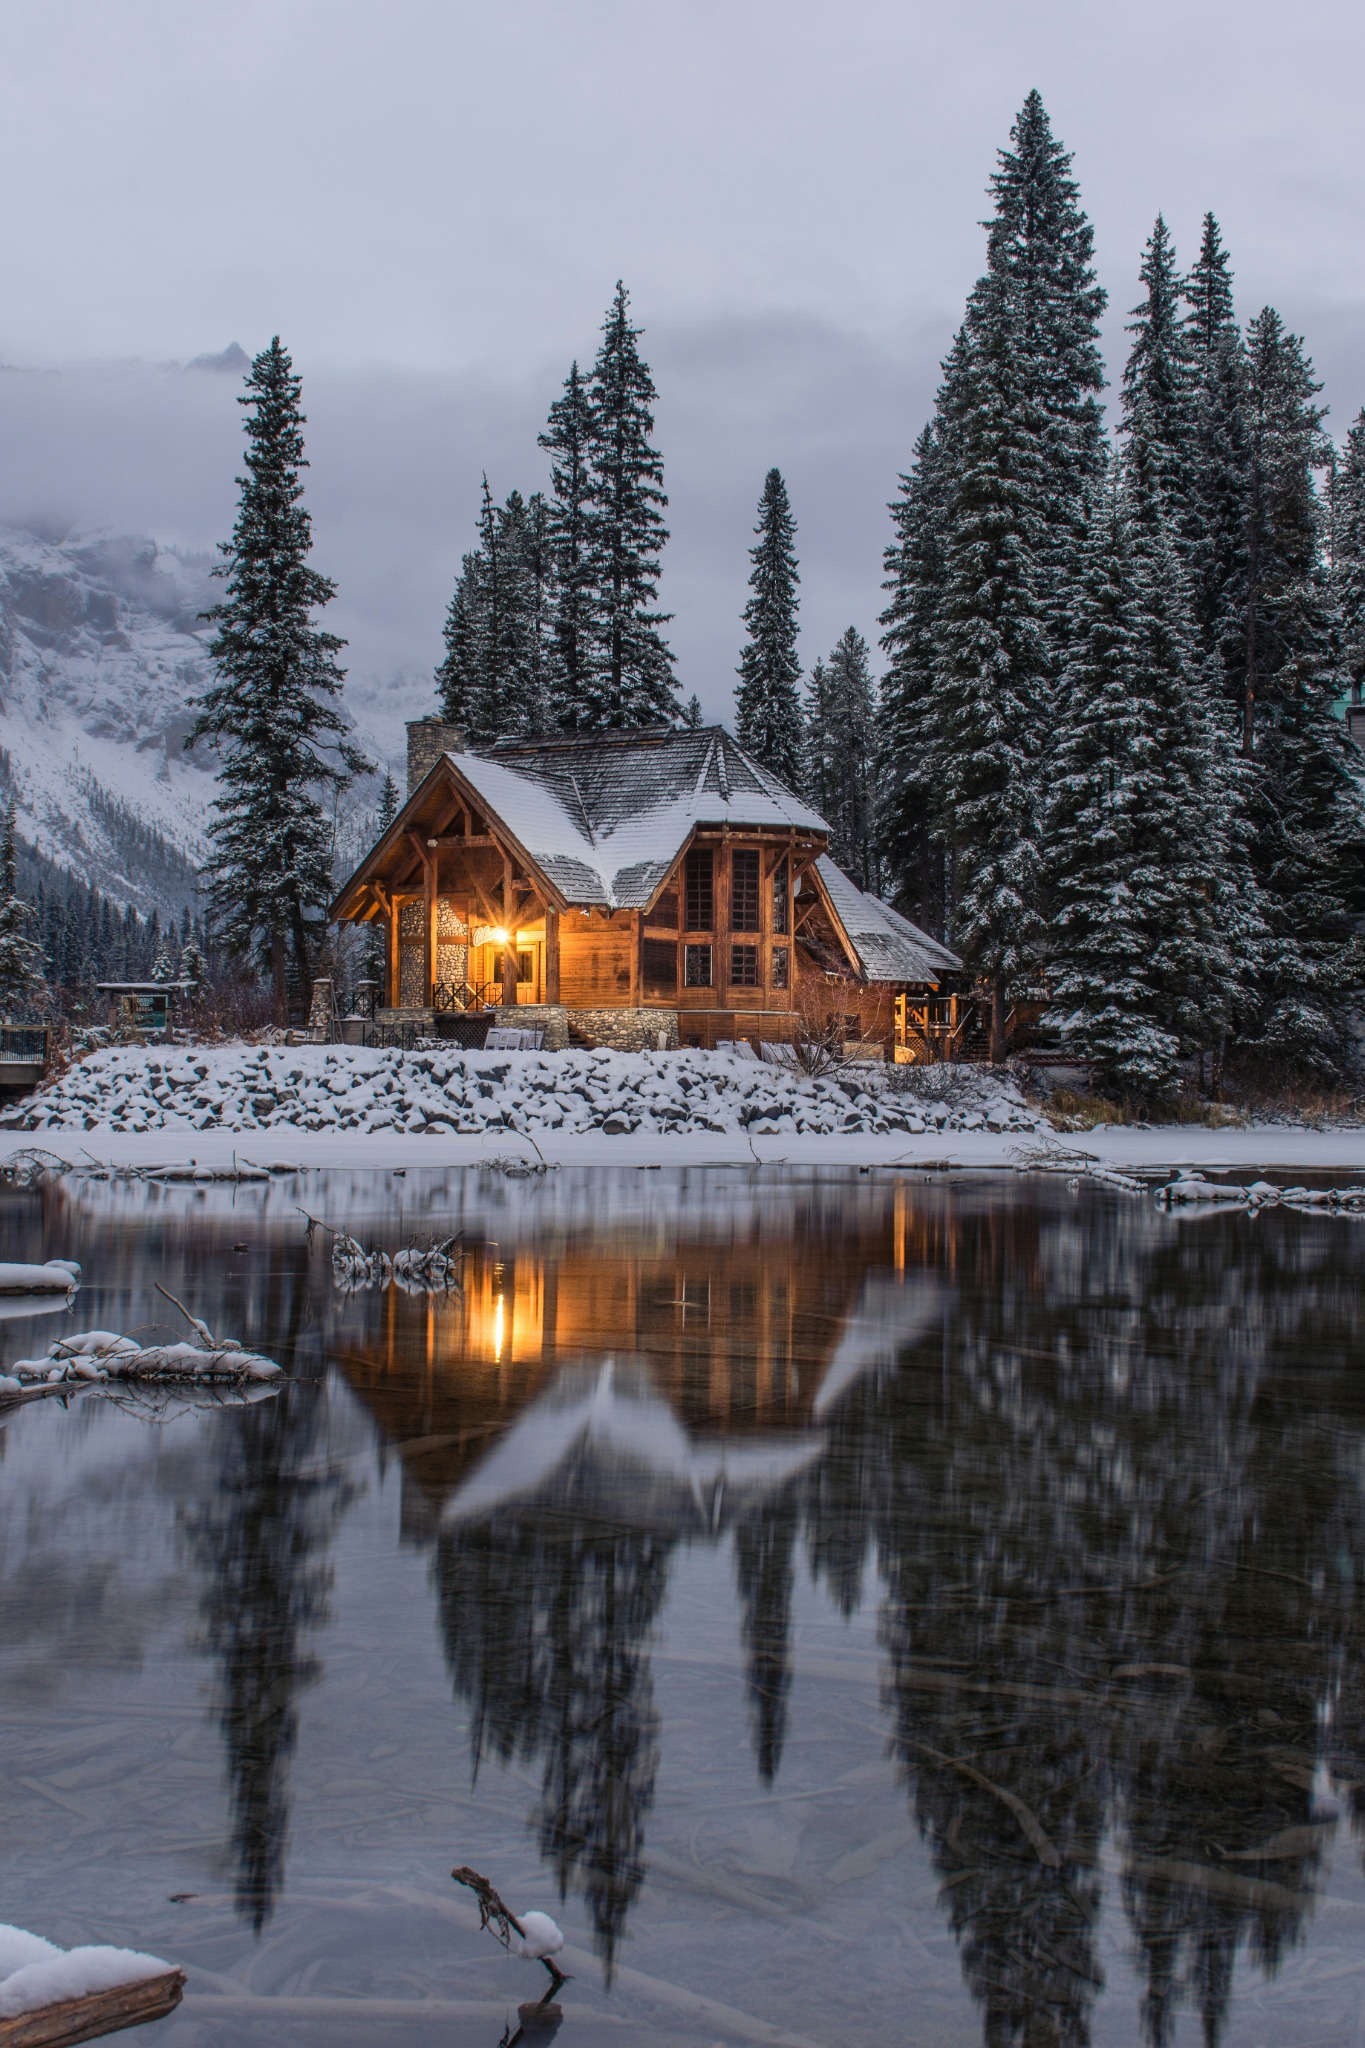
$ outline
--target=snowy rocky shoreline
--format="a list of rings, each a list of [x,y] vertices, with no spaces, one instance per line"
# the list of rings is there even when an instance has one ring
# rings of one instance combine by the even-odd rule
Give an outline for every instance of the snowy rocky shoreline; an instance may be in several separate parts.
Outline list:
[[[922,1071],[858,1065],[819,1079],[722,1051],[509,1053],[236,1045],[214,1048],[116,1048],[95,1053],[0,1118],[8,1130],[153,1132],[461,1134],[746,1134],[755,1137],[989,1132],[1025,1134],[1048,1128],[1011,1081],[981,1070],[939,1067]]]

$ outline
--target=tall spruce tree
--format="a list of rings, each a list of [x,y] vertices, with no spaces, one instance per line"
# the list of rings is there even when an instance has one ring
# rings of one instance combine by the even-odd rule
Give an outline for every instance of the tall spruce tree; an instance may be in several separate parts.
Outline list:
[[[235,956],[257,956],[269,970],[279,1004],[305,990],[332,890],[332,824],[323,797],[335,794],[370,766],[352,742],[338,705],[344,674],[336,659],[345,642],[315,625],[313,614],[334,597],[335,585],[308,565],[312,523],[301,499],[304,456],[301,382],[277,336],[253,361],[240,402],[247,412],[246,469],[233,536],[222,548],[226,596],[204,616],[216,628],[209,650],[217,678],[197,704],[188,746],[210,739],[219,760],[207,896],[224,940]]]
[[[1037,545],[1044,572],[1039,585],[1055,648],[1060,652],[1067,633],[1067,599],[1076,545],[1085,528],[1087,496],[1104,472],[1106,461],[1100,396],[1104,383],[1098,328],[1108,297],[1095,280],[1092,228],[1081,206],[1070,154],[1057,142],[1038,91],[1028,94],[991,182],[996,211],[988,226],[987,275],[1009,308],[1016,359],[1013,370],[1023,407],[1039,421],[1037,488],[1043,520]]]
[[[1365,980],[1355,928],[1365,897],[1362,865],[1365,837],[1355,756],[1337,709],[1345,680],[1343,637],[1321,548],[1321,510],[1313,478],[1329,456],[1311,363],[1273,309],[1267,307],[1248,329],[1248,406],[1251,489],[1245,617],[1245,659],[1238,712],[1252,792],[1253,862],[1269,929],[1254,1042],[1271,1057],[1324,1073],[1338,1069],[1347,1045],[1348,1009]]]
[[[444,629],[446,653],[435,680],[445,716],[462,727],[472,745],[489,745],[503,738],[545,731],[549,720],[550,564],[543,499],[537,493],[528,502],[514,489],[502,507],[495,506],[486,475],[482,483],[478,547],[464,558]]]
[[[551,689],[554,723],[570,731],[578,724],[578,707],[586,701],[589,675],[592,671],[595,598],[590,537],[592,410],[587,385],[574,361],[560,397],[552,404],[545,431],[538,438],[538,445],[552,454],[552,493],[546,508],[546,538],[553,575]]]
[[[736,734],[742,744],[767,768],[794,789],[800,779],[803,745],[800,687],[801,669],[797,651],[798,569],[794,544],[795,528],[786,485],[776,466],[768,471],[759,505],[755,545],[751,550],[750,596],[743,615],[748,634],[738,671]]]
[[[1219,225],[1213,214],[1209,212],[1204,216],[1199,257],[1185,280],[1183,295],[1189,310],[1184,318],[1190,355],[1198,360],[1212,357],[1223,339],[1235,325],[1232,275],[1228,255],[1223,245]]]
[[[12,800],[6,807],[0,827],[0,1018],[13,1016],[15,1011],[27,1008],[46,992],[42,950],[37,933],[37,917],[34,909],[19,892],[16,834],[16,809]]]
[[[677,720],[678,704],[673,658],[660,631],[671,615],[655,610],[661,551],[668,537],[662,514],[666,504],[661,456],[653,446],[655,385],[636,345],[641,331],[630,321],[628,293],[619,281],[604,326],[589,385],[590,433],[588,472],[588,562],[592,581],[591,658],[578,703],[564,705],[566,720],[583,730],[631,728]]]
[[[1330,568],[1332,593],[1341,622],[1343,669],[1353,703],[1365,700],[1365,409],[1361,410],[1349,431],[1332,471]]]
[[[1156,854],[1157,885],[1150,903],[1151,950],[1147,967],[1161,1025],[1175,1036],[1182,1053],[1221,1056],[1229,1034],[1246,1013],[1266,934],[1251,866],[1246,776],[1238,757],[1232,720],[1201,655],[1190,605],[1190,586],[1159,488],[1138,459],[1143,442],[1129,451],[1122,510],[1129,529],[1136,604],[1136,645],[1157,743],[1145,820]]]
[[[1050,779],[1047,864],[1051,889],[1052,999],[1065,1044],[1092,1062],[1101,1084],[1143,1101],[1168,1095],[1176,1082],[1179,1040],[1162,1022],[1162,1005],[1152,968],[1152,947],[1166,907],[1162,843],[1161,730],[1144,659],[1141,597],[1131,535],[1118,492],[1110,487],[1097,504],[1083,551],[1073,605],[1072,654],[1063,678],[1062,714]]]
[[[832,857],[863,889],[876,891],[880,883],[877,842],[875,701],[868,643],[851,625],[837,642],[825,664],[816,663],[811,676],[807,761],[811,797],[831,827],[829,849]]]
[[[945,543],[953,479],[951,424],[941,391],[936,416],[923,430],[916,445],[912,469],[901,476],[899,496],[890,508],[895,535],[884,556],[890,601],[880,620],[888,665],[882,680],[878,718],[879,777],[882,790],[880,845],[897,899],[918,924],[943,937],[950,917],[945,852],[930,761],[937,744],[938,615],[943,584]]]
[[[1181,314],[1182,283],[1165,220],[1158,215],[1139,273],[1146,292],[1127,329],[1133,339],[1122,382],[1123,430],[1150,487],[1158,489],[1177,544],[1191,546],[1197,535],[1196,515],[1190,500],[1197,394],[1195,371]]]
[[[987,269],[970,298],[967,318],[946,363],[932,427],[895,509],[896,536],[887,557],[891,601],[883,618],[890,664],[883,691],[881,745],[891,877],[898,899],[961,948],[993,986],[993,1048],[1003,1055],[1006,1000],[1035,984],[1040,958],[1037,786],[1069,631],[1068,596],[1087,502],[1106,461],[1098,394],[1103,382],[1097,332],[1106,297],[1094,279],[1092,234],[1069,165],[1036,92],[1028,95],[992,183],[996,212],[988,224]]]
[[[935,628],[933,695],[919,767],[933,790],[937,824],[952,863],[951,941],[991,987],[991,1057],[1004,1058],[1007,1001],[1034,990],[1043,943],[1039,830],[1040,772],[1054,714],[1055,670],[1051,640],[1056,610],[1045,531],[1050,501],[1046,428],[1030,395],[1031,367],[1017,332],[1022,313],[1003,282],[989,281],[976,291],[969,311],[964,389],[954,443],[956,477],[943,546],[942,582]]]

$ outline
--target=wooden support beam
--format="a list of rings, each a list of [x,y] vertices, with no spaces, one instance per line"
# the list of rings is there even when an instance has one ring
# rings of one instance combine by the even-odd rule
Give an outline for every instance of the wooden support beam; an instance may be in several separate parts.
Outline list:
[[[503,872],[503,910],[502,923],[507,936],[503,952],[502,972],[503,1008],[514,1009],[517,1001],[517,955],[515,933],[515,911],[513,865],[510,857],[504,851]]]
[[[547,1003],[558,1004],[560,1000],[560,970],[559,913],[546,904],[545,911],[545,999]]]

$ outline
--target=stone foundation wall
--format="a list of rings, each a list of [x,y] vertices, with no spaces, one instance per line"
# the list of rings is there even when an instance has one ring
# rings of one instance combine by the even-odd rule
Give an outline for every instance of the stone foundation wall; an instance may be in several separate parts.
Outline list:
[[[664,1050],[676,1050],[680,1046],[678,1013],[657,1009],[610,1008],[597,1010],[583,1009],[568,1013],[576,1033],[595,1044],[615,1049],[635,1052],[658,1049],[662,1033]]]
[[[497,1009],[492,1019],[492,1028],[515,1028],[543,1031],[543,1050],[566,1050],[569,1044],[569,1012],[564,1005],[518,1003],[515,1008]]]

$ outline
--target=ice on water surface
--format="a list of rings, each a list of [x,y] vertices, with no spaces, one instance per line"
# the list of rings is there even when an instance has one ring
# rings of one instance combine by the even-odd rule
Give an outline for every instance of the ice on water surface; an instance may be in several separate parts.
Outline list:
[[[544,1968],[491,1942],[448,1872],[465,1863],[564,1931],[561,2041],[885,2043],[1003,2039],[1116,2042],[1351,2038],[1361,2012],[1361,1852],[1350,1820],[1365,1766],[1360,1293],[1335,1219],[1281,1210],[1186,1219],[1107,1189],[1012,1179],[567,1171],[529,1184],[473,1173],[314,1176],[308,1206],[372,1244],[463,1234],[463,1288],[433,1297],[336,1289],[325,1244],[308,1245],[289,1185],[196,1189],[76,1181],[0,1194],[13,1256],[80,1258],[80,1325],[168,1336],[163,1288],[286,1367],[283,1391],[257,1406],[143,1416],[89,1391],[0,1421],[0,1735],[7,1763],[0,1911],[59,1942],[150,1949],[189,1970],[187,2003],[156,2033],[168,2048],[367,2039],[493,2044],[545,1987]],[[6,1322],[0,1360],[46,1348],[53,1324]]]

